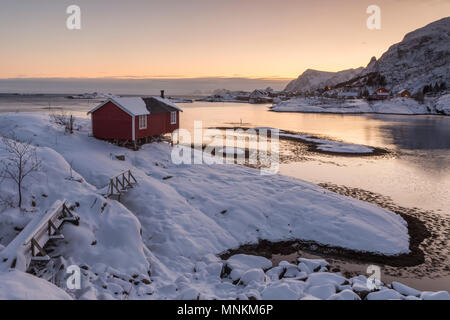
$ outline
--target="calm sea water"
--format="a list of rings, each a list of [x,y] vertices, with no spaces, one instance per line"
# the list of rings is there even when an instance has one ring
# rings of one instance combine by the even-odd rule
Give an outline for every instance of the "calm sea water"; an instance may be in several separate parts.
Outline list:
[[[267,105],[254,105],[239,103],[215,103],[195,102],[191,104],[180,104],[184,111],[181,117],[181,127],[192,130],[194,121],[202,120],[204,127],[238,125],[242,122],[247,126],[265,126],[288,130],[328,136],[342,141],[391,149],[398,153],[399,157],[382,159],[376,158],[316,157],[310,161],[295,163],[281,164],[280,173],[316,183],[328,182],[357,188],[361,188],[389,196],[399,205],[437,211],[444,215],[450,215],[450,117],[440,116],[357,115],[304,114],[294,113],[280,113],[270,112]],[[0,112],[16,112],[25,111],[48,112],[48,108],[61,108],[81,117],[87,117],[86,112],[98,104],[101,100],[78,100],[66,99],[64,95],[32,95],[28,96],[8,95],[0,95]]]

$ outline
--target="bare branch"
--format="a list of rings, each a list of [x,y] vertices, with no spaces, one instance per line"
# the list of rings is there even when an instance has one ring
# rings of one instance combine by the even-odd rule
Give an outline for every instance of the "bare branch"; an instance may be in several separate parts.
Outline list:
[[[0,161],[0,179],[11,179],[17,186],[19,198],[17,207],[22,208],[22,189],[25,178],[32,173],[40,170],[42,162],[37,158],[36,148],[31,145],[31,141],[21,141],[12,133],[8,138],[2,137],[2,143],[1,147],[9,154],[7,158]]]

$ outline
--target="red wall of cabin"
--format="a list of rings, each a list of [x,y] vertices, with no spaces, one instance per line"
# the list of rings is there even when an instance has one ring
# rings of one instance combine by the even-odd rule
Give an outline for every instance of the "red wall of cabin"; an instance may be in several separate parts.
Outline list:
[[[179,111],[177,111],[177,124],[170,124],[170,112],[150,115],[147,115],[147,129],[139,130],[139,116],[135,116],[136,139],[171,133],[179,128]]]
[[[128,140],[132,140],[132,117],[121,109],[111,102],[107,102],[104,106],[92,113],[92,124],[93,134],[96,138],[103,139],[111,139]]]

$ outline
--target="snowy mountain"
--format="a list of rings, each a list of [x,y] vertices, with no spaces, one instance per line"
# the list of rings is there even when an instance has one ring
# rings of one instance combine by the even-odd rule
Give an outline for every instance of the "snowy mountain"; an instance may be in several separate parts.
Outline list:
[[[401,42],[392,46],[384,53],[380,59],[372,58],[367,67],[336,72],[327,72],[312,70],[307,70],[297,79],[293,81],[286,87],[286,91],[308,91],[322,88],[328,85],[338,87],[348,86],[359,87],[366,86],[370,87],[385,86],[395,92],[406,89],[413,93],[420,91],[426,86],[446,83],[447,88],[450,84],[450,16],[407,34]]]
[[[350,69],[338,72],[331,72],[321,71],[310,69],[306,70],[299,78],[290,82],[287,86],[285,90],[289,92],[300,91],[304,92],[323,88],[327,86],[334,86],[339,83],[347,81],[357,76],[362,72],[363,68],[362,67],[357,69]]]
[[[407,89],[412,92],[416,92],[423,89],[425,85],[440,83],[444,82],[450,85],[450,17],[447,17],[410,33],[405,36],[403,41],[392,46],[382,56],[379,60],[373,59],[362,74],[377,72],[385,77],[387,85],[395,92],[403,89]]]

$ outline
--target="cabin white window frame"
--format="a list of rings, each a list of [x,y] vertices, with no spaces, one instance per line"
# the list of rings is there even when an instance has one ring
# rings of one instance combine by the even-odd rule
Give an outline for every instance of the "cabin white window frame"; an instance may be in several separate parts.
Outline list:
[[[147,115],[139,115],[138,120],[139,118],[139,130],[143,130],[147,129]]]
[[[176,124],[177,122],[177,113],[176,111],[172,111],[170,114],[170,123],[172,124]]]

